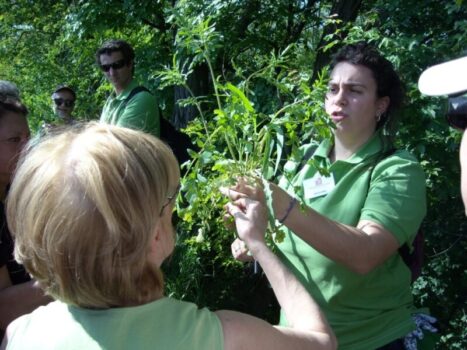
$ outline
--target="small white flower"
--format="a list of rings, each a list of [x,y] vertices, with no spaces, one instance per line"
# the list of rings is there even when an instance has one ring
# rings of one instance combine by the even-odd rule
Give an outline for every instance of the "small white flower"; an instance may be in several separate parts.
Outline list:
[[[201,228],[199,228],[198,231],[198,233],[196,237],[196,242],[198,243],[202,243],[204,240],[204,233],[203,235],[204,230]]]

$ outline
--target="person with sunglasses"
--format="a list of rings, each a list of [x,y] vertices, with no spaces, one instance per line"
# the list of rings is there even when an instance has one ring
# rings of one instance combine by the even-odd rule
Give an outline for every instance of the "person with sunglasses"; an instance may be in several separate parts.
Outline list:
[[[100,121],[110,124],[140,130],[151,134],[158,137],[160,136],[160,121],[159,110],[156,98],[146,89],[134,93],[135,89],[141,88],[141,85],[137,83],[133,76],[135,68],[135,54],[133,48],[126,42],[122,40],[108,40],[96,51],[96,61],[98,65],[107,79],[113,87],[114,91],[108,98],[104,106],[101,114]]]
[[[419,90],[424,94],[430,96],[448,96],[449,107],[447,113],[447,120],[449,125],[461,131],[463,134],[461,142],[459,158],[461,167],[461,191],[466,217],[467,215],[467,119],[467,56],[466,56],[433,66],[425,70],[421,75],[418,82]]]
[[[55,115],[58,119],[56,124],[61,125],[70,125],[75,123],[75,119],[72,114],[75,104],[76,98],[76,94],[73,89],[66,85],[59,85],[54,91],[51,96]]]
[[[179,165],[170,147],[157,138],[140,131],[93,122],[81,127],[69,129],[60,134],[51,135],[29,145],[27,153],[20,159],[9,197],[7,216],[16,241],[15,258],[24,263],[27,270],[56,301],[16,320],[8,328],[3,346],[8,349],[146,349],[195,350],[266,349],[270,350],[291,349],[331,350],[337,347],[334,335],[318,306],[300,283],[265,243],[266,220],[257,220],[266,209],[258,201],[242,199],[227,204],[227,210],[235,220],[237,234],[248,244],[254,257],[259,261],[290,322],[290,327],[277,327],[250,315],[228,310],[213,312],[189,302],[181,301],[166,295],[161,264],[171,256],[175,247],[175,231],[171,220],[180,181]]]

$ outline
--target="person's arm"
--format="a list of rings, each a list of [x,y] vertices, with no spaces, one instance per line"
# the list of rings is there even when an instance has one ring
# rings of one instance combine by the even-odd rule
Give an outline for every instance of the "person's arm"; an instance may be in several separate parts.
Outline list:
[[[295,203],[283,223],[293,232],[324,255],[333,260],[360,274],[365,274],[371,271],[396,252],[400,245],[395,235],[377,221],[361,219],[355,227],[331,220],[312,209]],[[423,211],[416,208],[424,206],[424,176],[420,167],[416,162],[396,159],[391,161],[390,169],[386,164],[379,170],[381,178],[377,180],[375,196],[380,203],[384,202],[384,208],[395,212],[397,216],[392,222],[396,225],[409,227],[415,233],[421,221]],[[283,219],[289,208],[292,198],[288,193],[276,185],[271,184],[273,195],[273,208],[276,219]],[[231,189],[230,197],[234,200],[245,196],[258,199],[264,202],[264,194],[260,187],[248,185],[245,181],[240,181],[237,185]],[[411,188],[411,194],[406,193],[403,188]]]
[[[346,266],[353,271],[360,274],[366,274],[382,263],[397,251],[399,244],[394,235],[379,224],[368,220],[362,220],[354,227],[331,220],[308,207],[301,208],[298,204],[292,208],[284,223],[287,227],[320,252],[329,258]],[[284,191],[277,186],[273,186],[273,198],[274,208],[276,219],[284,216],[286,212],[286,207],[292,198]]]
[[[327,257],[344,265],[356,273],[365,274],[380,264],[397,250],[399,245],[395,237],[379,224],[369,221],[360,221],[356,227],[345,225],[329,219],[310,208],[306,207],[301,208],[298,202],[289,210],[290,205],[293,198],[285,191],[275,184],[270,183],[273,196],[273,211],[276,219],[283,219],[288,211],[287,216],[283,223],[292,231],[317,250]],[[236,187],[230,190],[230,195],[233,200],[246,196],[252,198],[257,198],[263,201],[264,195],[260,189],[245,184],[240,182]]]
[[[241,198],[233,204],[229,203],[227,207],[229,214],[235,218],[236,227],[239,238],[245,242],[253,256],[261,265],[290,324],[290,328],[282,327],[274,327],[266,322],[251,316],[231,311],[221,311],[217,312],[223,326],[225,349],[335,349],[337,345],[334,335],[318,306],[306,290],[295,277],[271,251],[265,243],[264,236],[267,223],[266,218],[266,209],[260,202],[245,198]]]
[[[461,176],[461,189],[462,197],[464,205],[465,214],[467,217],[467,131],[464,131],[461,143],[460,150],[460,154]]]
[[[31,281],[16,285],[12,285],[8,273],[6,266],[0,267],[0,284],[2,288],[0,291],[0,329],[5,330],[9,323],[21,315],[29,313],[39,306],[47,304],[52,300],[46,296],[35,281]]]
[[[123,112],[117,122],[118,126],[141,130],[156,136],[160,136],[160,117],[156,98],[148,92],[143,91],[133,96],[126,106]]]

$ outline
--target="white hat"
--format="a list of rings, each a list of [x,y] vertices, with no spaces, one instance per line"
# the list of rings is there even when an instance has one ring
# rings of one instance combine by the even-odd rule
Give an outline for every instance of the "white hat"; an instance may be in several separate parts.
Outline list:
[[[467,56],[464,57],[433,66],[425,70],[420,77],[418,83],[419,90],[424,94],[432,96],[447,95],[458,93],[467,90]]]

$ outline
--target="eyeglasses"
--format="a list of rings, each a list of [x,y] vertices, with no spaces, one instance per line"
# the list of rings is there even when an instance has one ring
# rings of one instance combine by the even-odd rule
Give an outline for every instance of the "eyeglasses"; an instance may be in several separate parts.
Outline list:
[[[160,213],[161,216],[164,210],[177,196],[181,188],[181,184],[179,183],[176,189],[172,195],[167,197],[167,201],[162,207]]]
[[[74,100],[73,100],[58,98],[53,99],[53,100],[56,106],[61,106],[62,104],[66,106],[67,107],[73,107],[75,102]]]
[[[127,63],[125,59],[122,59],[115,62],[108,64],[101,64],[100,67],[104,72],[108,72],[110,69],[111,68],[115,70],[122,69],[120,68],[124,67]]]

